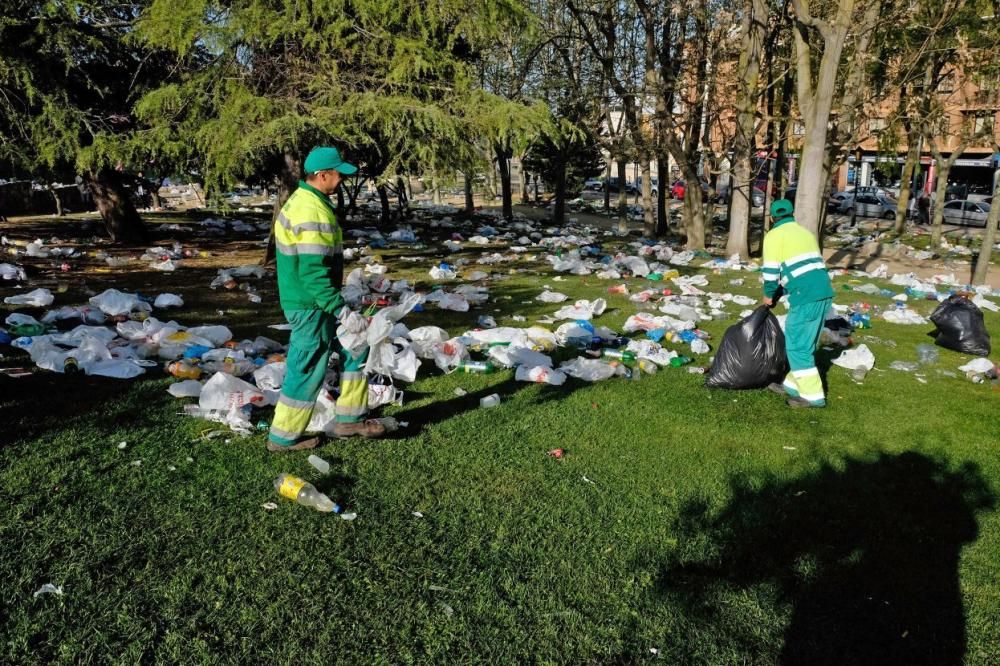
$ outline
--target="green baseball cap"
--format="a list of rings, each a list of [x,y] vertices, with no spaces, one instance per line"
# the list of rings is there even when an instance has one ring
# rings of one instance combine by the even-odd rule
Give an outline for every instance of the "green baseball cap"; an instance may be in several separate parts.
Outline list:
[[[780,199],[773,202],[770,209],[772,217],[779,219],[793,215],[793,205],[788,199]]]
[[[357,166],[348,163],[343,160],[337,148],[324,146],[319,146],[313,148],[306,158],[303,166],[306,173],[309,174],[327,170],[335,170],[344,175],[354,175],[358,170]]]

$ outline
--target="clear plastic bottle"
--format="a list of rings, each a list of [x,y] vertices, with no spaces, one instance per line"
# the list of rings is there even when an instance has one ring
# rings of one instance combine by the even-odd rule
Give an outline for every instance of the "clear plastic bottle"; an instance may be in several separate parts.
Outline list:
[[[282,473],[274,482],[275,489],[282,496],[305,506],[313,508],[317,511],[339,513],[341,508],[328,497],[320,492],[311,484],[290,474]]]

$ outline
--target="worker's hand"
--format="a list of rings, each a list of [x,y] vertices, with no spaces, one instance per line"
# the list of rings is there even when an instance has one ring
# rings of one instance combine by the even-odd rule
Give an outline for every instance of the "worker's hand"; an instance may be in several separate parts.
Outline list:
[[[762,304],[768,307],[773,307],[773,298],[764,296],[762,299]]]

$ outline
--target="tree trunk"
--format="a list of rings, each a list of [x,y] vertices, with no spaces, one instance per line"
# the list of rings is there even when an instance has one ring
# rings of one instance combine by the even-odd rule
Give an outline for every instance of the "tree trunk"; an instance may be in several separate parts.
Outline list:
[[[618,185],[619,189],[618,196],[618,214],[627,221],[628,217],[628,210],[626,184],[626,162],[621,159],[617,162],[618,170]]]
[[[742,44],[739,66],[739,75],[742,85],[739,90],[736,136],[730,183],[730,205],[729,234],[726,251],[727,257],[737,253],[744,260],[749,258],[748,238],[750,216],[752,204],[752,162],[755,145],[756,113],[759,104],[758,93],[765,24],[768,19],[768,8],[765,0],[744,0],[741,26]]]
[[[914,172],[919,161],[919,140],[913,136],[909,136],[907,154],[900,183],[900,194],[898,200],[894,226],[894,232],[897,237],[904,232],[906,222]]]
[[[274,234],[274,224],[281,209],[298,186],[298,182],[301,176],[301,163],[297,153],[287,149],[283,154],[281,170],[276,176],[277,186],[277,196],[272,211],[271,225],[262,265],[266,266],[274,263],[276,250]]]
[[[407,186],[402,177],[397,177],[397,195],[399,218],[402,219],[409,219],[409,209],[407,193]]]
[[[659,151],[656,157],[657,161],[657,206],[655,236],[660,237],[666,235],[668,228],[668,205],[667,192],[669,173],[669,159],[665,151]]]
[[[112,240],[117,243],[140,243],[148,240],[148,233],[135,207],[124,188],[119,174],[111,169],[104,168],[97,172],[88,172],[87,182],[99,213]]]
[[[641,187],[641,197],[643,213],[643,222],[644,226],[643,233],[645,237],[650,238],[656,237],[657,228],[656,219],[653,212],[651,173],[652,173],[648,156],[644,156],[640,166],[640,171],[642,180]]]
[[[939,160],[937,163],[938,169],[934,207],[933,224],[930,245],[930,251],[936,251],[940,248],[943,232],[944,217],[943,213],[950,170],[954,162],[951,158],[946,160]]]
[[[466,172],[464,176],[465,214],[471,217],[474,213],[473,181],[473,176]]]
[[[508,147],[497,143],[494,148],[500,174],[502,195],[502,213],[505,220],[512,221],[513,216],[512,205],[512,192],[511,177],[509,159],[510,151]]]
[[[851,24],[854,0],[840,0],[836,18],[822,38],[823,47],[817,75],[813,75],[813,60],[816,54],[810,46],[807,25],[797,21],[794,29],[799,107],[805,125],[795,205],[796,221],[818,237],[822,214],[825,208],[823,197],[826,187],[824,178],[828,130],[846,36]],[[807,11],[799,0],[795,0],[796,14],[802,17]]]
[[[986,283],[993,245],[996,241],[997,226],[1000,219],[1000,205],[992,205],[983,235],[982,243],[973,274],[972,285],[985,285]],[[994,175],[995,182],[993,193],[994,203],[1000,191],[1000,179]]]
[[[684,223],[687,235],[686,249],[693,250],[703,250],[705,246],[705,222],[702,192],[697,172],[689,168],[683,170],[685,177],[685,186],[683,210]]]
[[[62,217],[66,214],[63,209],[61,200],[57,192],[54,187],[50,184],[47,188],[53,199],[55,207],[56,214],[58,217]]]
[[[521,205],[530,205],[530,196],[528,180],[528,175],[523,166],[523,157],[520,171],[521,199]]]
[[[553,211],[553,223],[557,225],[562,225],[565,221],[565,210],[567,194],[567,188],[566,175],[567,165],[563,159],[559,159],[558,163],[553,165],[555,168],[555,173]]]
[[[612,169],[610,159],[606,166],[606,171],[604,187],[604,208],[605,214],[610,214],[610,181]]]
[[[744,260],[749,258],[748,237],[752,200],[750,191],[751,185],[751,157],[747,151],[741,151],[734,159],[730,189],[731,194],[729,228],[729,236],[726,248],[726,256],[737,254]]]
[[[385,227],[391,223],[391,203],[390,205],[388,190],[385,184],[379,183],[376,188],[379,195],[381,209],[378,226]]]

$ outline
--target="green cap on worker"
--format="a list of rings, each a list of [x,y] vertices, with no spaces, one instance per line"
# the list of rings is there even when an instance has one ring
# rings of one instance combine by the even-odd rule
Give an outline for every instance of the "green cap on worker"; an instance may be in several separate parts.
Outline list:
[[[357,167],[344,161],[336,147],[318,146],[312,149],[306,158],[303,166],[306,173],[311,174],[321,171],[332,170],[338,171],[341,175],[351,175],[357,172]]]
[[[771,216],[776,220],[780,220],[784,218],[792,216],[794,210],[793,205],[788,199],[780,199],[773,202],[770,208]]]

